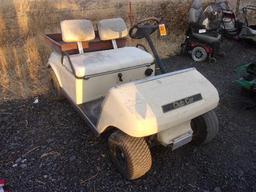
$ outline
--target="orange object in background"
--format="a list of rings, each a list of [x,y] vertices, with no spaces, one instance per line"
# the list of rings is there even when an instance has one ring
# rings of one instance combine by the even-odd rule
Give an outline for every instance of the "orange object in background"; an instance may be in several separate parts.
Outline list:
[[[167,32],[165,24],[160,24],[159,26],[160,36],[166,36],[167,34]]]

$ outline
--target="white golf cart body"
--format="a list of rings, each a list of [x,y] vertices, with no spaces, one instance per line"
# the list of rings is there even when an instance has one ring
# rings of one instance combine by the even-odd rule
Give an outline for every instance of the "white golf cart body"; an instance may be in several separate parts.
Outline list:
[[[83,53],[82,43],[77,43],[81,54],[69,55],[65,55],[56,51],[51,54],[48,64],[54,71],[61,87],[64,93],[79,110],[98,134],[102,134],[110,128],[116,128],[133,137],[145,137],[157,135],[157,139],[161,144],[166,145],[173,144],[173,149],[181,146],[191,141],[193,132],[190,125],[191,120],[216,108],[219,101],[219,96],[216,89],[203,75],[193,68],[162,75],[155,76],[155,70],[154,59],[152,55],[145,51],[134,47],[125,47],[119,48],[116,43],[116,40],[126,37],[128,33],[125,23],[122,19],[111,19],[98,22],[98,31],[101,41],[111,40],[113,45],[112,49]],[[65,42],[73,42],[90,41],[95,38],[94,31],[92,25],[89,21],[74,20],[62,22],[62,37]],[[147,69],[152,73],[146,74]]]

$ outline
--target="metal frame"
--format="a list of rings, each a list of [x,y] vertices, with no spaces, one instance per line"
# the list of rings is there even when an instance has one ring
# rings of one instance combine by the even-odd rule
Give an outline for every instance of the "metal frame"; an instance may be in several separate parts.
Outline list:
[[[84,54],[84,51],[82,42],[77,42],[78,50],[79,50],[79,54]]]
[[[112,40],[113,49],[118,49],[118,46],[116,40]]]
[[[75,70],[75,69],[72,62],[70,58],[70,55],[66,52],[61,52],[62,56],[61,54],[61,63],[64,67],[64,57],[66,56],[68,59],[69,64],[71,68],[73,75],[78,79],[82,79],[85,77],[82,78],[77,76]]]
[[[142,44],[137,44],[136,47],[137,48],[141,49],[149,53],[149,52],[146,47]]]

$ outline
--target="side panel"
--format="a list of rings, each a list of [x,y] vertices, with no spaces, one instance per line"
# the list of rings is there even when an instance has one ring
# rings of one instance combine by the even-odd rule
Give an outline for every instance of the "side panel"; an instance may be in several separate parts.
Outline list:
[[[80,95],[76,92],[80,90],[75,88],[78,87],[81,85],[81,84],[83,80],[76,80],[76,79],[73,74],[68,71],[61,63],[61,55],[55,52],[53,52],[50,57],[48,63],[51,66],[55,73],[62,88],[69,96],[71,100],[75,103],[77,103],[77,95]]]
[[[94,77],[93,77],[87,80],[84,80],[84,84],[82,89],[86,94],[80,97],[81,99],[82,97],[81,103],[83,103],[91,101],[107,95],[108,91],[113,87],[117,86],[134,81],[139,80],[146,78],[145,73],[145,69],[146,71],[147,67],[142,67],[144,68],[139,68],[121,72],[122,76],[122,83],[119,79],[118,74],[120,73],[116,73]],[[150,68],[154,71],[154,65],[153,64]],[[154,76],[154,72],[153,71],[153,74]]]
[[[188,132],[191,126],[180,126],[185,124],[195,118],[212,110],[217,107],[219,100],[218,92],[216,89],[204,76],[194,69],[195,70],[190,70],[171,73],[154,77],[147,80],[143,80],[136,82],[126,84],[112,89],[106,98],[104,103],[100,120],[97,128],[99,133],[102,133],[108,126],[113,126],[134,137],[144,137],[163,132],[162,140],[168,143],[167,140],[175,138]],[[165,130],[169,130],[164,135]],[[181,127],[185,129],[180,130]]]
[[[144,79],[146,78],[145,73],[146,69],[150,68],[153,70],[152,77],[155,73],[155,65],[151,65],[150,67],[143,67],[127,70],[125,71],[119,70],[122,75],[122,80],[121,82],[118,76],[119,72],[117,72],[89,78],[90,79],[76,79],[72,72],[68,70],[65,66],[61,64],[61,55],[55,52],[50,55],[49,64],[53,69],[59,81],[61,86],[64,90],[69,96],[74,103],[78,105],[106,96],[108,92],[111,88],[116,86],[138,80]]]
[[[127,134],[134,137],[142,137],[149,136],[155,134],[159,132],[158,127],[158,121],[149,104],[144,102],[142,96],[136,92],[136,88],[137,87],[133,86],[131,91],[127,94],[125,98],[120,94],[119,90],[115,88],[111,89],[102,106],[102,110],[100,118],[97,127],[97,132],[100,134],[104,132],[108,127],[115,127]]]

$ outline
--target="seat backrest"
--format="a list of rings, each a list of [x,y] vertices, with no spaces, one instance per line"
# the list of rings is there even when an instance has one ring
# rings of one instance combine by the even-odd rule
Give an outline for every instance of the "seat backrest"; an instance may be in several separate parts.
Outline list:
[[[95,33],[92,22],[88,20],[65,20],[61,22],[61,26],[62,38],[64,42],[75,42],[90,41],[95,39]]]
[[[87,42],[95,39],[95,33],[93,25],[91,21],[89,20],[65,20],[61,22],[61,24],[62,40],[65,42],[77,42],[79,53],[81,54],[84,52],[82,42]]]
[[[106,19],[99,21],[97,25],[100,39],[104,41],[107,40],[114,40],[122,38],[127,37],[128,33],[128,30],[125,21],[121,18],[115,18],[111,19]]]
[[[189,21],[190,25],[192,23],[198,23],[200,20],[200,18],[203,12],[203,7],[202,0],[193,0],[192,5],[189,12]]]

